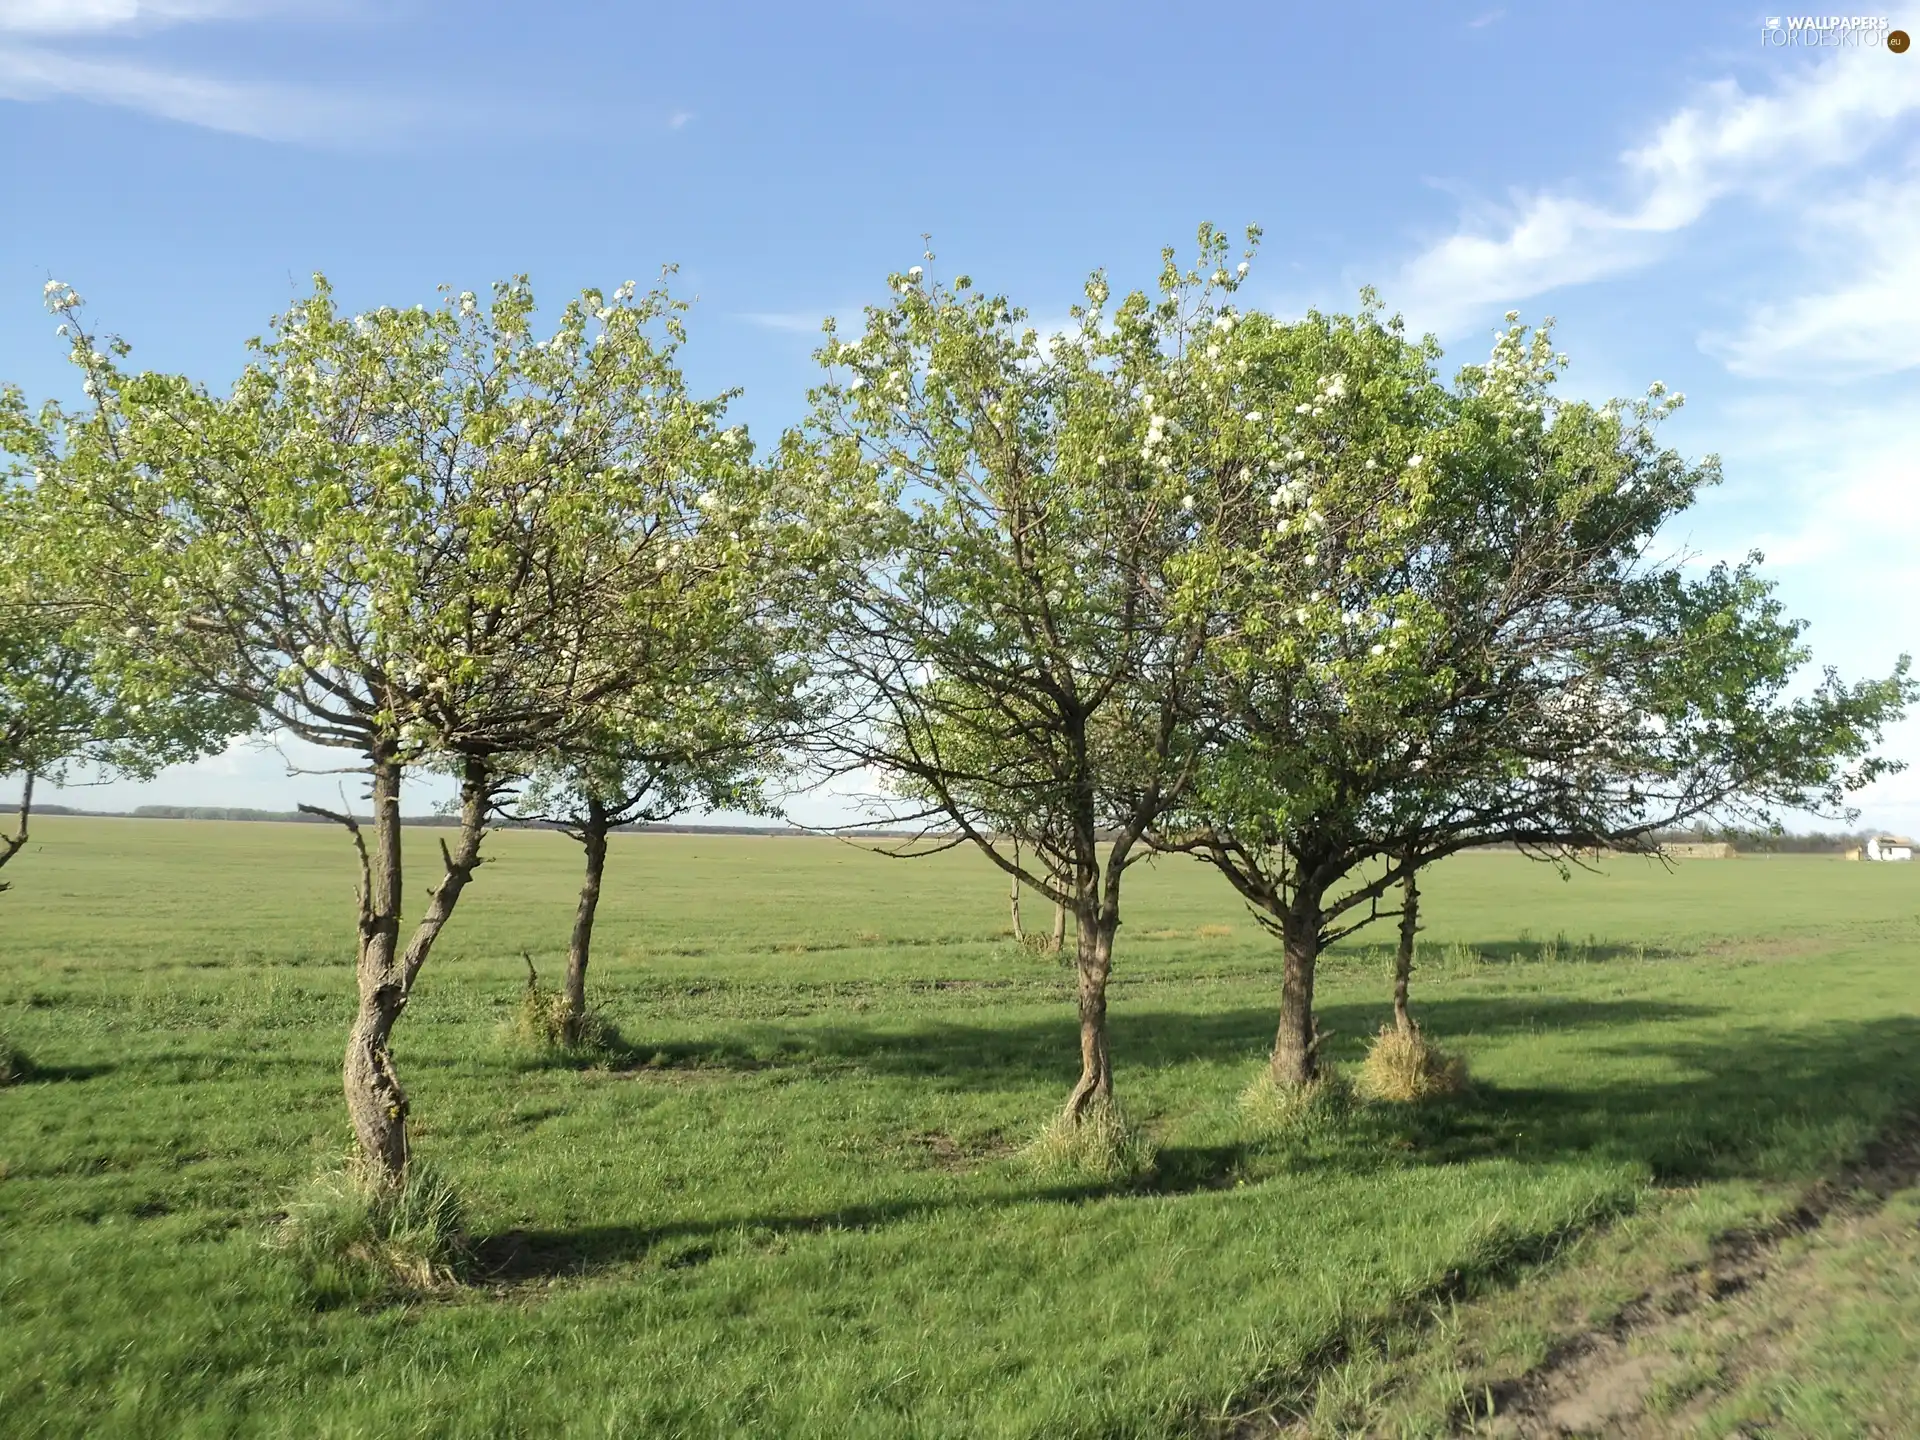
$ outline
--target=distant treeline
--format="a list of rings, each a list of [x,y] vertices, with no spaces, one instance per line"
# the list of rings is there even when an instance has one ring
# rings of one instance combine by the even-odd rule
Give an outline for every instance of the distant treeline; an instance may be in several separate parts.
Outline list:
[[[1770,833],[1759,829],[1701,827],[1655,832],[1658,843],[1729,843],[1742,853],[1837,853],[1863,845],[1873,831],[1841,832]],[[238,821],[248,822],[331,823],[303,813],[234,807],[142,805],[129,812],[103,812],[58,805],[36,806],[37,814],[85,817]],[[695,834],[805,835],[819,833],[791,827],[706,825],[687,823],[641,824],[619,827],[628,831]],[[412,826],[448,826],[458,824],[458,817],[429,814],[404,817],[401,823]],[[558,828],[548,821],[496,821],[500,828]],[[919,832],[866,829],[858,834],[874,838],[902,838]]]
[[[97,811],[59,805],[36,805],[35,814],[89,818],[121,818],[329,824],[333,822],[309,814],[238,807],[143,805],[128,811]],[[679,834],[794,836],[821,833],[783,826],[738,826],[685,823],[640,823],[616,828],[627,831]],[[428,814],[403,817],[401,823],[408,826],[458,826],[460,817]],[[560,829],[548,821],[498,820],[499,828]],[[902,838],[912,832],[867,829],[859,834],[876,838]]]
[[[1863,845],[1871,832],[1815,832],[1774,834],[1763,830],[1702,826],[1689,829],[1657,832],[1655,838],[1662,843],[1728,843],[1741,853],[1837,853]]]

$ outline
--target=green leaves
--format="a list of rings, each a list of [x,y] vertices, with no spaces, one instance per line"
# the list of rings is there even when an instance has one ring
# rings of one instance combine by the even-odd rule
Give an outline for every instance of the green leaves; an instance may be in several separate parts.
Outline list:
[[[1830,678],[1810,697],[1785,699],[1806,654],[1756,564],[1697,572],[1660,555],[1659,535],[1719,473],[1658,446],[1655,428],[1680,402],[1656,383],[1642,400],[1597,407],[1557,401],[1552,388],[1563,363],[1547,332],[1511,324],[1484,365],[1463,367],[1451,388],[1437,382],[1431,343],[1414,344],[1367,309],[1355,318],[1317,316],[1286,326],[1247,316],[1219,352],[1251,414],[1292,407],[1285,438],[1270,437],[1249,470],[1272,477],[1223,495],[1217,566],[1238,622],[1213,642],[1211,707],[1220,720],[1184,833],[1252,894],[1286,905],[1303,896],[1319,923],[1376,897],[1386,882],[1377,870],[1330,899],[1329,887],[1373,859],[1410,866],[1468,844],[1515,841],[1546,849],[1632,842],[1661,825],[1726,813],[1767,820],[1775,809],[1834,808],[1880,766],[1867,758],[1881,727],[1915,696],[1903,664],[1890,679],[1849,688]]]
[[[146,778],[165,766],[205,754],[245,728],[251,716],[195,689],[161,661],[128,648],[124,637],[102,632],[100,617],[73,588],[66,560],[75,538],[32,478],[46,475],[56,456],[51,440],[39,420],[28,415],[17,391],[0,393],[0,451],[8,460],[0,475],[0,774],[27,773],[59,784],[76,769],[93,769]]]
[[[98,406],[91,414],[53,417],[46,500],[76,521],[75,577],[90,577],[91,603],[142,650],[312,741],[361,749],[397,744],[406,755],[497,753],[567,729],[599,698],[636,685],[634,657],[730,603],[741,537],[703,519],[702,503],[726,513],[750,452],[722,423],[726,397],[697,402],[687,394],[676,364],[683,306],[665,288],[587,292],[565,305],[551,334],[534,337],[532,293],[523,277],[495,286],[490,303],[447,293],[439,306],[342,314],[324,277],[278,321],[228,395],[216,397],[179,376],[123,373],[90,342],[74,304],[59,305]]]

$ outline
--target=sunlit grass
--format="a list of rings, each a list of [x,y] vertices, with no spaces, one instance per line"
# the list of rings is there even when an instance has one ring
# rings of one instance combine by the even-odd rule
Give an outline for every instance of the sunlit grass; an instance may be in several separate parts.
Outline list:
[[[331,828],[49,820],[12,867],[0,934],[0,1028],[35,1066],[0,1094],[0,1413],[10,1434],[1168,1435],[1295,1387],[1342,1336],[1359,1336],[1475,1275],[1497,1278],[1553,1237],[1633,1206],[1652,1184],[1723,1195],[1729,1212],[1790,1191],[1860,1145],[1920,1085],[1920,884],[1890,868],[1769,859],[1657,870],[1632,861],[1565,883],[1513,856],[1472,856],[1439,868],[1427,886],[1426,935],[1439,959],[1416,974],[1414,1005],[1433,1040],[1471,1060],[1474,1090],[1412,1106],[1362,1104],[1322,1132],[1275,1134],[1241,1108],[1273,1035],[1278,955],[1223,888],[1190,862],[1135,871],[1111,991],[1117,1096],[1152,1165],[1035,1167],[1027,1146],[1062,1106],[1079,1066],[1070,971],[1011,942],[1002,880],[962,854],[904,863],[824,840],[616,837],[589,992],[622,1039],[591,1063],[538,1063],[503,1039],[524,1004],[527,953],[558,974],[577,883],[578,851],[556,834],[500,835],[396,1032],[398,1068],[412,1095],[415,1151],[462,1201],[465,1250],[425,1285],[315,1284],[316,1267],[270,1243],[295,1197],[348,1143],[338,1075],[352,988],[352,858]],[[1319,990],[1329,1064],[1352,1075],[1389,1010],[1384,951],[1362,941],[1329,954]],[[408,832],[411,893],[431,882],[432,835]],[[1522,934],[1594,936],[1548,963]]]

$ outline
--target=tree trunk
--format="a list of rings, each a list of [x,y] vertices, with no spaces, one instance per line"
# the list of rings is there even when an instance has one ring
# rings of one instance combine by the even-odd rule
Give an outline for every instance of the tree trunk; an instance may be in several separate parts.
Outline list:
[[[1118,921],[1095,914],[1079,913],[1077,967],[1082,1073],[1065,1107],[1065,1118],[1076,1123],[1093,1107],[1111,1102],[1113,1091],[1113,1076],[1107,1028],[1106,986],[1111,967],[1112,945]]]
[[[27,770],[24,776],[23,787],[18,809],[17,833],[12,837],[0,836],[0,867],[4,867],[28,842],[31,810],[36,777],[32,770]],[[7,884],[0,882],[0,891],[7,890]]]
[[[585,986],[595,918],[600,896],[608,843],[609,815],[604,803],[590,796],[586,815],[580,834],[585,854],[585,873],[570,939],[566,980],[566,1012],[564,1040],[569,1044],[578,1043],[587,1011]]]
[[[1394,1021],[1397,1032],[1403,1036],[1411,1037],[1417,1028],[1410,1015],[1408,1006],[1409,984],[1414,959],[1415,941],[1418,925],[1418,892],[1415,870],[1409,869],[1403,881],[1403,908],[1400,922],[1393,988]]]
[[[1010,910],[1013,935],[1017,942],[1024,944],[1025,938],[1022,926],[1020,902],[1021,902],[1021,882],[1017,873],[1011,876],[1010,885]],[[1020,852],[1017,842],[1013,851],[1013,864],[1017,868],[1020,862]]]
[[[1286,918],[1283,942],[1283,970],[1280,1018],[1271,1060],[1271,1076],[1277,1087],[1300,1087],[1317,1079],[1319,1038],[1313,1008],[1314,977],[1319,941],[1319,918],[1316,911],[1303,916],[1298,908]]]
[[[1064,904],[1055,902],[1051,943],[1052,953],[1061,953],[1064,949],[1067,911]]]
[[[382,743],[372,752],[374,841],[370,855],[361,843],[362,877],[358,970],[359,1006],[348,1042],[342,1079],[348,1108],[364,1162],[377,1182],[396,1187],[404,1179],[409,1153],[406,1125],[409,1101],[394,1072],[389,1037],[434,943],[480,861],[479,851],[485,828],[488,780],[485,762],[469,757],[463,773],[460,837],[452,851],[441,841],[445,871],[402,955],[397,954],[402,893],[400,799],[402,768],[393,746]]]
[[[395,1076],[389,1045],[390,1034],[404,1003],[405,989],[397,958],[402,879],[400,809],[402,767],[392,746],[381,744],[372,753],[373,842],[370,853],[355,829],[362,865],[357,963],[358,1007],[345,1052],[342,1086],[363,1160],[376,1180],[396,1186],[404,1174],[408,1156],[406,1129],[407,1097]]]

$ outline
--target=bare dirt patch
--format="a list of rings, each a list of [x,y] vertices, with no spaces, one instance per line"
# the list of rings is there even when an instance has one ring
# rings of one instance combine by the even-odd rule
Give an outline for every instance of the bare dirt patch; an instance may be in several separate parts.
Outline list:
[[[1744,1371],[1767,1363],[1777,1319],[1805,1309],[1818,1298],[1809,1292],[1819,1284],[1805,1257],[1781,1254],[1786,1241],[1828,1228],[1843,1233],[1870,1224],[1881,1204],[1895,1192],[1920,1182],[1920,1116],[1908,1116],[1842,1176],[1816,1186],[1797,1209],[1766,1229],[1730,1234],[1715,1245],[1706,1267],[1673,1275],[1623,1308],[1608,1324],[1573,1335],[1553,1348],[1544,1365],[1494,1388],[1462,1420],[1460,1433],[1515,1437],[1609,1436],[1646,1437],[1690,1433],[1706,1408],[1704,1400],[1660,1413],[1656,1391],[1685,1367],[1680,1356],[1691,1350],[1718,1350],[1723,1358],[1713,1389],[1724,1394]]]
[[[942,1130],[930,1130],[909,1136],[908,1142],[922,1151],[931,1167],[958,1173],[968,1172],[995,1158],[1011,1154],[1015,1146],[997,1133],[964,1141]]]

